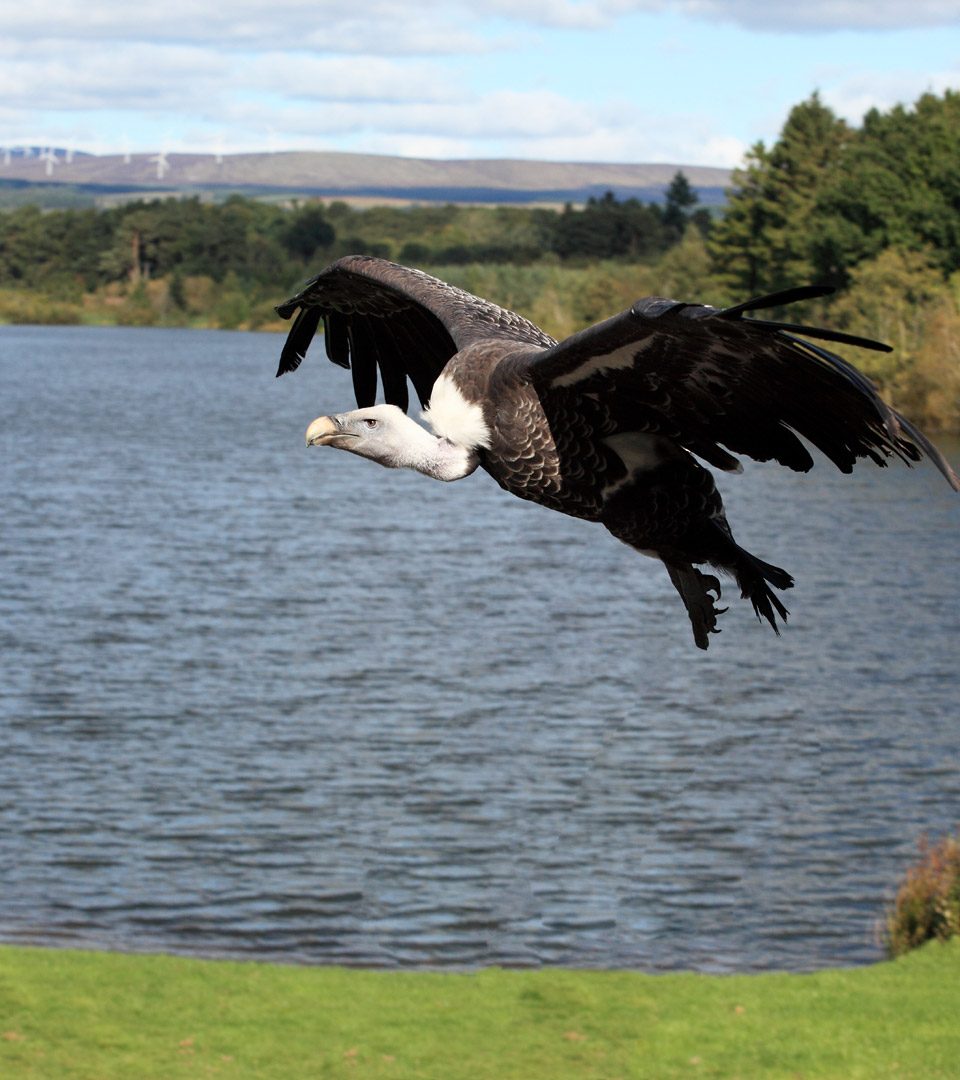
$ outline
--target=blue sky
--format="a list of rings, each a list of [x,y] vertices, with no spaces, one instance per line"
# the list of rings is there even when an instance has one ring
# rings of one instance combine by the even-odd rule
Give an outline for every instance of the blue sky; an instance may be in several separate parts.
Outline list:
[[[170,0],[152,10],[120,0],[34,0],[0,9],[0,147],[25,144],[69,146],[101,153],[320,149],[444,158],[518,158],[735,165],[755,140],[774,140],[790,107],[816,90],[840,114],[857,123],[867,108],[912,102],[926,90],[960,89],[960,0],[440,0],[235,0],[229,5],[201,0]]]

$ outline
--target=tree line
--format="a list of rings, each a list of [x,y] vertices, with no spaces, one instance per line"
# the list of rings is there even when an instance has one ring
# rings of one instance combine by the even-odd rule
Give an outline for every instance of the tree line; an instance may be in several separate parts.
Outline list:
[[[45,211],[29,205],[0,214],[0,285],[92,290],[115,282],[135,285],[150,279],[205,276],[218,283],[233,275],[246,285],[285,286],[340,254],[359,251],[414,263],[453,264],[500,262],[526,264],[551,255],[563,260],[653,257],[679,242],[689,220],[706,228],[710,215],[693,209],[698,198],[681,171],[676,174],[663,205],[617,198],[610,192],[577,208],[567,205],[562,212],[545,208],[446,206],[375,207],[360,211],[343,202],[305,201],[286,206],[233,195],[220,204],[193,198],[133,202],[107,209],[70,209]]]
[[[233,326],[273,326],[272,303],[328,261],[348,252],[364,252],[411,263],[522,312],[559,337],[626,306],[639,295],[653,293],[722,304],[812,280],[836,286],[836,298],[808,305],[801,317],[892,342],[894,354],[855,357],[906,412],[934,427],[960,431],[960,92],[949,92],[923,95],[914,105],[867,113],[859,127],[848,125],[815,94],[792,109],[775,143],[753,145],[735,174],[722,215],[703,209],[682,171],[676,174],[661,205],[607,194],[559,210],[541,207],[442,205],[352,207],[344,202],[280,204],[234,196],[219,204],[194,199],[136,202],[112,208],[41,211],[31,205],[0,213],[0,321],[99,320]]]

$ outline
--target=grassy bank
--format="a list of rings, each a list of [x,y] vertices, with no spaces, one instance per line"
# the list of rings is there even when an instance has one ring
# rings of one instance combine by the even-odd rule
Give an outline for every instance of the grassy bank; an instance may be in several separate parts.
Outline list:
[[[491,969],[472,974],[391,973],[0,947],[0,1075],[16,1079],[226,1077],[276,1078],[359,1077],[497,1080],[705,1077],[947,1078],[960,1076],[960,940],[926,947],[895,962],[805,975],[712,976],[556,970],[513,972]]]

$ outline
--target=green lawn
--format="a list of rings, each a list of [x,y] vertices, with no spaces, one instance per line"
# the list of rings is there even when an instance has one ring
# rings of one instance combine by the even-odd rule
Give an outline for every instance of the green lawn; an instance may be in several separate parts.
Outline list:
[[[805,975],[706,976],[691,974],[649,975],[621,972],[483,970],[472,974],[374,972],[6,947],[0,948],[0,1077],[100,1080],[192,1077],[319,1078],[429,1078],[437,1080],[562,1080],[566,1078],[774,1077],[801,1078],[960,1077],[960,940],[926,947],[895,962]]]

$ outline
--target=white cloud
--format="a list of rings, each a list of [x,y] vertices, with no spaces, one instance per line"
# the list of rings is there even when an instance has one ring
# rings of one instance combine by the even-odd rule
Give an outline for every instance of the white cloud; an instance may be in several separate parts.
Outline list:
[[[323,145],[343,137],[354,141],[351,148],[414,157],[512,157],[530,159],[590,161],[646,161],[727,166],[740,163],[746,147],[738,138],[714,134],[706,117],[659,116],[646,109],[623,102],[592,107],[546,92],[498,92],[455,103],[363,106],[351,103],[334,103],[319,110],[293,104],[274,114],[255,104],[243,108],[243,126],[261,129],[271,116],[301,144]]]
[[[5,105],[38,110],[83,111],[93,109],[164,111],[181,109],[194,116],[211,114],[225,107],[229,98],[257,95],[279,100],[302,99],[328,103],[441,102],[459,99],[463,95],[448,69],[416,60],[403,64],[384,58],[317,57],[308,53],[271,53],[250,57],[193,46],[90,43],[85,49],[75,50],[53,42],[42,42],[27,55],[0,43],[0,95]]]
[[[741,141],[733,137],[711,135],[704,120],[689,117],[685,123],[665,122],[657,117],[647,117],[643,123],[632,123],[607,120],[587,131],[546,135],[525,141],[518,156],[559,161],[629,162],[658,162],[682,165],[735,166],[740,163],[746,148]]]
[[[74,51],[49,43],[40,43],[29,54],[17,53],[8,46],[0,46],[0,95],[7,105],[14,104],[33,110],[76,110],[113,107],[144,109],[153,112],[165,109],[188,108],[214,103],[229,69],[229,63],[216,52],[182,46],[159,49],[142,45],[131,45],[121,49],[100,45]]]
[[[555,5],[548,0],[488,0],[494,5],[548,25],[566,24],[586,27],[610,24],[627,13],[652,13],[675,12],[691,18],[734,23],[750,30],[771,31],[824,32],[840,30],[887,30],[934,26],[956,26],[960,20],[957,0],[805,0],[633,0],[567,0]]]
[[[476,144],[455,135],[431,135],[411,133],[372,132],[363,140],[363,152],[411,158],[439,160],[455,160],[479,157]]]
[[[529,93],[497,92],[456,102],[411,102],[383,103],[329,102],[320,108],[297,102],[274,105],[261,102],[242,102],[230,106],[226,115],[231,126],[262,129],[273,123],[298,136],[311,135],[317,138],[368,133],[380,139],[389,138],[410,145],[412,140],[455,140],[462,146],[473,140],[529,141],[564,135],[582,137],[594,131],[600,122],[596,111],[558,95],[537,91]]]
[[[676,13],[691,20],[732,23],[749,30],[819,32],[844,29],[885,30],[938,26],[958,26],[958,0],[743,0],[417,0],[366,0],[361,6],[354,0],[233,0],[228,6],[216,0],[168,0],[162,5],[135,5],[123,0],[33,0],[28,4],[6,4],[0,22],[4,40],[24,43],[45,40],[204,44],[223,49],[309,49],[330,54],[363,54],[389,56],[482,53],[504,45],[491,39],[488,23],[492,19],[523,34],[531,27],[595,29],[611,26],[626,15]]]
[[[627,0],[481,0],[479,7],[492,13],[538,26],[590,29],[607,25],[617,17],[632,10],[656,10],[662,8],[663,4],[655,2],[637,4]]]
[[[812,32],[858,29],[863,30],[891,30],[930,26],[957,26],[959,14],[956,0],[801,0],[676,0],[675,6],[686,14],[695,17],[701,16],[736,23],[749,29]]]
[[[926,74],[904,71],[898,72],[862,73],[852,77],[842,73],[836,73],[835,80],[825,81],[821,94],[823,99],[837,114],[858,126],[866,112],[874,108],[887,111],[898,103],[911,103],[927,92],[941,94],[960,85],[960,67],[953,71]]]
[[[292,98],[345,102],[440,102],[453,100],[461,96],[456,80],[448,70],[440,65],[417,61],[399,62],[393,58],[373,57],[321,57],[309,53],[269,52],[242,63],[242,75],[245,85]]]
[[[138,42],[157,44],[184,43],[214,45],[219,49],[276,47],[298,49],[311,48],[330,53],[369,53],[379,55],[445,54],[486,50],[488,42],[463,28],[461,4],[447,0],[422,0],[413,6],[399,0],[365,0],[362,6],[351,0],[275,0],[236,0],[227,5],[211,0],[169,0],[161,5],[137,5],[119,0],[36,0],[18,7],[8,5],[0,20],[0,28],[7,41],[33,42],[39,40]]]

